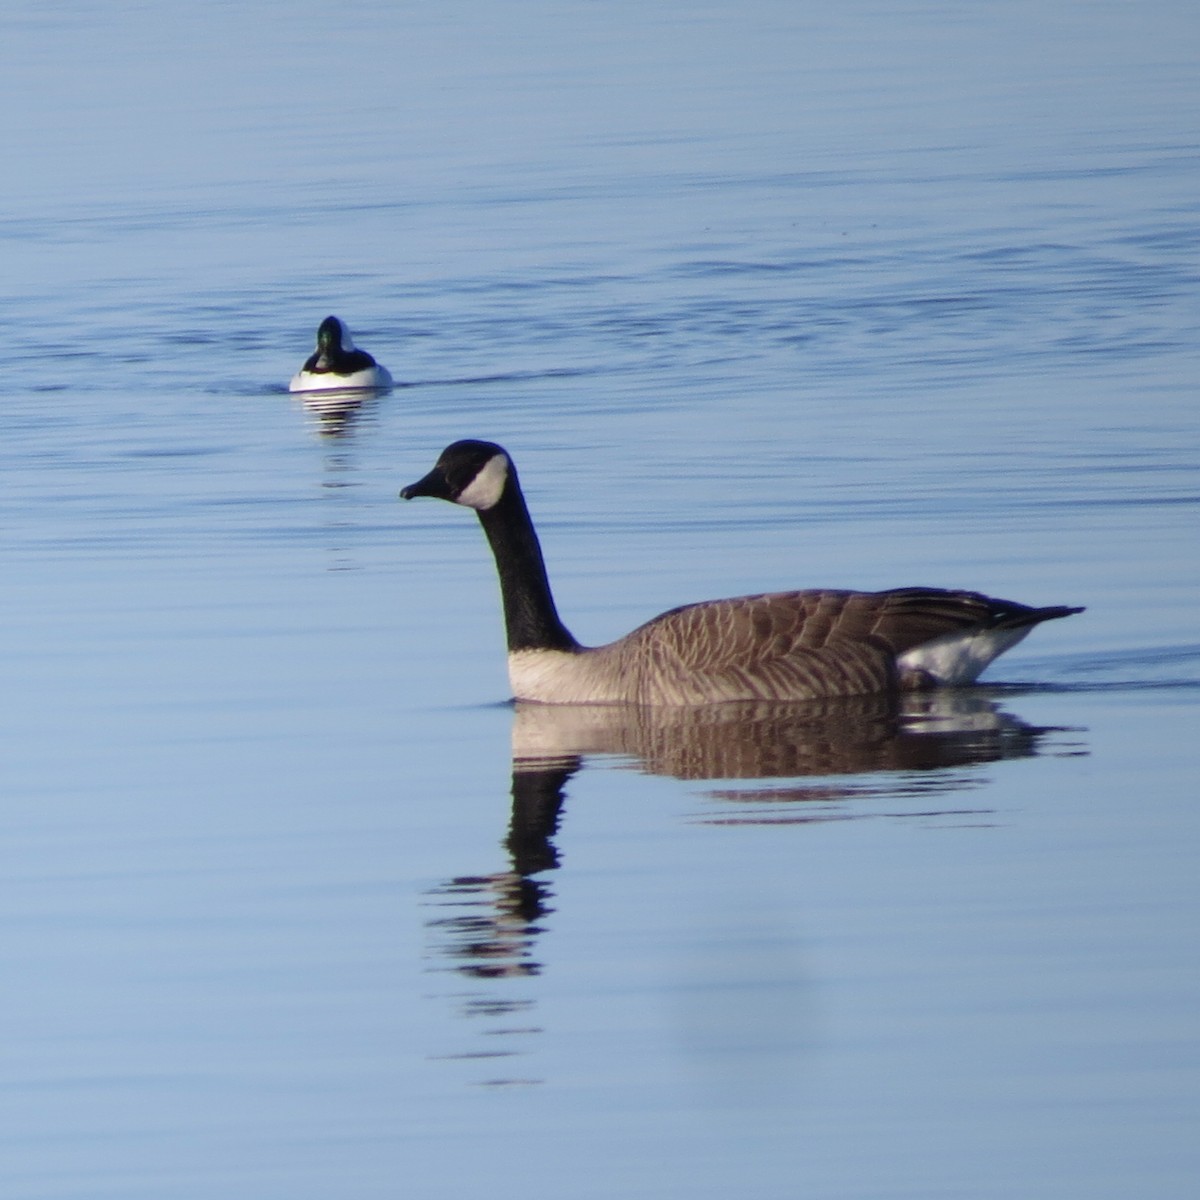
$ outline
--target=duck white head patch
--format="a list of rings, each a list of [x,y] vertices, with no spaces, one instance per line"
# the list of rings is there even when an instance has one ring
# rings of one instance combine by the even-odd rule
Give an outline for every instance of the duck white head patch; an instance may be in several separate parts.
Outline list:
[[[491,509],[500,499],[507,483],[509,468],[507,455],[498,452],[490,458],[458,496],[455,502],[481,511]]]

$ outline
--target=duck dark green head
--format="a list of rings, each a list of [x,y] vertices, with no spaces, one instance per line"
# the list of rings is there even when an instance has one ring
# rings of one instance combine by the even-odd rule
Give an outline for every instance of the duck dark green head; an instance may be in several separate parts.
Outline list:
[[[332,315],[325,318],[319,326],[317,338],[317,349],[325,355],[335,355],[340,352],[355,349],[348,329],[338,317]]]

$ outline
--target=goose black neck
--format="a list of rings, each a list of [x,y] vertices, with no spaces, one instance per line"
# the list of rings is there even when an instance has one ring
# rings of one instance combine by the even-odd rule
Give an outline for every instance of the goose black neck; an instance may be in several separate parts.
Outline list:
[[[478,511],[478,515],[492,550],[499,577],[509,651],[533,649],[577,650],[578,644],[559,618],[551,591],[539,542],[523,496],[514,475],[509,480],[500,499],[492,508]]]

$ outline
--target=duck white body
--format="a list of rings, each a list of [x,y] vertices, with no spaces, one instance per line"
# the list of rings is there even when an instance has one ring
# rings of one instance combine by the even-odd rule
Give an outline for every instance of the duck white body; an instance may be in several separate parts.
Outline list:
[[[337,316],[329,316],[321,324],[318,330],[316,349],[289,383],[289,392],[300,392],[335,390],[387,390],[393,386],[392,376],[370,354],[355,347],[349,330]]]
[[[824,589],[754,595],[688,605],[660,615],[613,643],[595,648],[580,645],[558,618],[540,549],[511,458],[495,443],[462,440],[449,446],[426,477],[400,491],[401,497],[434,496],[475,509],[493,550],[501,586],[506,627],[510,683],[517,700],[561,704],[630,703],[650,705],[688,705],[753,700],[800,701],[973,683],[992,660],[1022,639],[1035,624],[1083,610],[1064,606],[1035,608],[970,592],[930,588],[904,588],[872,593]]]

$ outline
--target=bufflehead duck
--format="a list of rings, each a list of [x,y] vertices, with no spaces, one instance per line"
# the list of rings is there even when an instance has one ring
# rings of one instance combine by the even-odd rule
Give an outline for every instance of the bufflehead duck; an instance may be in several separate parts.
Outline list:
[[[1035,625],[1083,611],[1069,606],[1032,607],[971,592],[926,588],[903,588],[873,593],[828,589],[795,591],[702,602],[670,610],[609,645],[589,649],[575,640],[558,617],[538,540],[510,455],[494,443],[466,439],[448,446],[427,476],[400,491],[401,498],[434,497],[475,509],[491,546],[499,576],[506,627],[510,681],[516,699],[548,703],[625,703],[664,706],[752,700],[795,701],[920,690],[971,683],[994,658],[1021,640]]]
[[[349,330],[341,320],[334,315],[324,319],[318,329],[316,351],[308,358],[301,369],[290,381],[289,390],[295,392],[330,390],[383,390],[393,386],[392,376],[370,354],[355,348]]]

